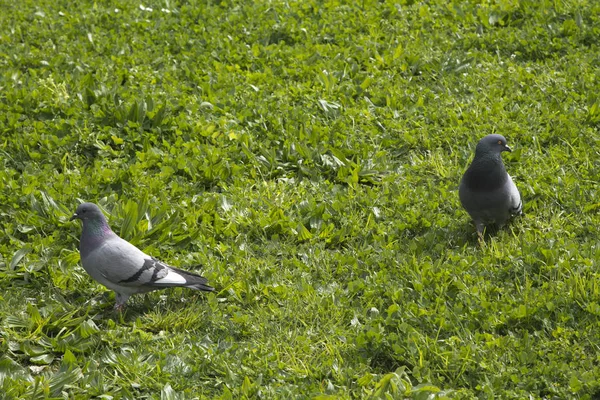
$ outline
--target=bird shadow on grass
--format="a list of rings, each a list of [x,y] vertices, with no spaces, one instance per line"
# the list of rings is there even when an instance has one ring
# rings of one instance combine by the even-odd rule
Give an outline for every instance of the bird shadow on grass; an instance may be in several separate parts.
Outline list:
[[[173,295],[169,296],[152,294],[149,293],[133,296],[129,300],[123,310],[120,311],[115,309],[116,300],[113,292],[109,291],[105,291],[98,293],[91,297],[80,291],[61,292],[57,291],[51,294],[55,301],[67,308],[75,309],[79,309],[79,312],[91,316],[95,320],[105,320],[112,319],[123,322],[131,322],[151,312],[167,312],[176,313],[197,302],[202,300],[202,295],[194,293],[187,295],[182,294],[181,296]]]
[[[86,310],[87,314],[92,314],[100,312],[107,307],[114,303],[114,295],[111,300],[111,292],[103,292],[96,294],[90,298],[86,293],[79,291],[66,291],[64,292],[57,289],[52,294],[52,299],[66,307],[73,308],[78,308],[82,310]]]
[[[105,315],[119,320],[123,322],[131,322],[136,320],[137,318],[146,316],[152,313],[158,313],[165,312],[177,314],[201,300],[201,295],[195,294],[179,297],[174,295],[170,296],[160,295],[161,299],[157,301],[156,295],[146,294],[132,297],[122,311],[115,310],[111,305],[107,307]]]
[[[443,236],[450,239],[451,246],[454,247],[462,248],[466,246],[477,246],[479,241],[475,226],[471,221],[464,220],[464,221],[458,224],[453,225],[452,227],[446,228],[446,231]],[[492,236],[488,233],[486,237],[487,238]],[[442,238],[440,236],[440,241]]]
[[[457,226],[452,230],[451,234],[454,239],[455,243],[458,247],[471,246],[480,246],[480,240],[475,227],[471,221],[465,221],[465,222]],[[486,243],[499,235],[501,231],[507,228],[507,226],[491,225],[485,227],[483,237]]]
[[[524,217],[522,215],[511,218],[507,223],[501,225],[495,224],[486,225],[483,235],[484,242],[487,243],[491,240],[498,237],[503,231],[511,232],[511,230],[518,233],[522,228],[521,224],[518,222]],[[480,245],[480,240],[474,224],[470,221],[469,221],[462,224],[456,231],[457,244],[460,246],[464,246],[466,244],[474,246]]]

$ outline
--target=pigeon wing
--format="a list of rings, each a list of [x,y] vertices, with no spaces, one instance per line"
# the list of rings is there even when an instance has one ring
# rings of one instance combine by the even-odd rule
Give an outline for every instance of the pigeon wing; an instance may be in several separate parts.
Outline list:
[[[520,214],[522,211],[522,202],[520,194],[513,180],[509,174],[508,179],[507,185],[509,186],[509,190],[508,190],[510,198],[509,209],[510,213],[514,215]]]
[[[106,241],[82,260],[84,268],[95,278],[102,283],[108,283],[121,286],[146,286],[155,283],[164,286],[183,286],[186,282],[185,278],[171,270],[169,266],[148,255],[130,243],[118,237]]]

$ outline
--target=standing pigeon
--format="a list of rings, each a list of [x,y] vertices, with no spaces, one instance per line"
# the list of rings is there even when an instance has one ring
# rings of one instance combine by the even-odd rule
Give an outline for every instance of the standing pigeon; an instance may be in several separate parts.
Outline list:
[[[122,310],[130,295],[171,287],[185,287],[197,290],[210,291],[215,289],[207,284],[207,279],[199,275],[172,267],[146,254],[136,247],[113,232],[109,226],[105,217],[97,205],[90,203],[81,203],[70,220],[79,219],[83,221],[83,227],[79,246],[82,266],[91,277],[116,293],[116,310]]]
[[[510,175],[506,171],[501,156],[502,151],[512,151],[507,145],[504,136],[497,134],[491,134],[482,138],[477,144],[474,158],[471,164],[462,177],[459,188],[459,197],[462,205],[473,219],[479,238],[483,240],[484,226],[488,224],[502,225],[513,215],[521,214],[522,204],[520,194]]]

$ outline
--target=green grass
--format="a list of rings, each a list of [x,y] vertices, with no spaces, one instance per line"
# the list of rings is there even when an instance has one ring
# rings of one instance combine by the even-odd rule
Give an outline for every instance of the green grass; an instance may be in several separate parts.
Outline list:
[[[600,399],[600,290],[599,261],[600,83],[597,78],[600,26],[600,2],[582,0],[410,1],[171,1],[117,2],[0,0],[0,393],[0,399],[92,398],[135,399],[241,398]],[[134,296],[123,316],[113,313],[114,296],[82,271],[77,250],[80,225],[67,221],[81,199],[102,205],[114,230],[147,252],[175,266],[198,270],[218,289],[213,295],[179,289]],[[458,202],[457,185],[479,138],[493,132],[504,134],[515,151],[503,157],[524,198],[525,215],[487,239],[487,247],[479,248],[474,228]]]

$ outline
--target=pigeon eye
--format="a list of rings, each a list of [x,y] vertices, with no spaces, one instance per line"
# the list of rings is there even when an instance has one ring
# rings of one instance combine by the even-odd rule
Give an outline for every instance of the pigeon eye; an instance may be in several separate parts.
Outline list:
[[[502,141],[500,140],[499,139],[497,143],[500,145],[502,144]]]

